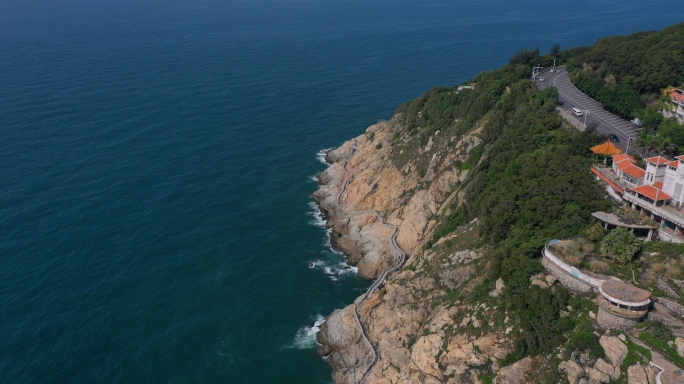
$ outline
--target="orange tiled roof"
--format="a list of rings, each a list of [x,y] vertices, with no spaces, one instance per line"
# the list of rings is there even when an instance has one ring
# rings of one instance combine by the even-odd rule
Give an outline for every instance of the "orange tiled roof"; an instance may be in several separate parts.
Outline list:
[[[642,178],[645,174],[646,172],[642,168],[632,165],[630,165],[621,170],[625,173],[633,177],[638,179]]]
[[[673,198],[669,195],[651,185],[644,185],[631,189],[634,191],[652,200],[656,201],[669,200]]]
[[[608,178],[602,174],[597,170],[593,167],[590,167],[590,170],[595,174],[602,180],[610,186],[616,191],[621,194],[624,194],[624,190],[613,182]]]
[[[673,161],[669,163],[668,164],[668,165],[676,169],[678,168],[678,161]]]
[[[684,161],[684,155],[681,155],[679,156],[674,157],[679,160]]]
[[[613,155],[622,154],[623,152],[616,146],[609,141],[607,141],[607,142],[590,148],[592,152],[596,154],[607,155]]]
[[[669,88],[664,91],[664,95],[668,96],[670,99],[679,103],[684,103],[684,92],[683,94],[681,90],[679,90],[672,87],[670,88]]]
[[[665,158],[661,156],[656,156],[646,159],[647,162],[653,163],[657,165],[661,165],[669,163],[670,161]]]
[[[617,168],[621,170],[625,170],[624,169],[633,165],[629,160],[625,159],[626,160],[619,161],[614,163]]]
[[[624,154],[619,154],[617,155],[613,155],[612,158],[614,162],[621,162],[625,160],[629,160],[632,163],[636,163],[636,161],[634,157],[630,155]]]
[[[654,183],[653,182],[653,186],[658,189],[662,190],[663,188],[663,182],[659,181],[658,181]]]

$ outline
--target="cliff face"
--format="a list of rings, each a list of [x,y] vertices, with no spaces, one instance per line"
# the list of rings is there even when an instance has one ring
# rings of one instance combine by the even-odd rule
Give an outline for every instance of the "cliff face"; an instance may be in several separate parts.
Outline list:
[[[436,131],[423,146],[414,136],[402,135],[401,123],[396,119],[370,126],[365,134],[351,140],[326,155],[331,166],[319,176],[320,188],[313,196],[327,216],[333,245],[348,255],[350,262],[356,264],[360,275],[366,278],[374,278],[397,261],[392,253],[391,240],[394,230],[382,222],[381,218],[396,227],[396,242],[409,257],[403,270],[393,274],[382,289],[329,316],[318,335],[319,350],[335,370],[333,376],[336,383],[478,383],[480,376],[491,368],[498,370],[497,361],[513,350],[510,342],[506,340],[508,317],[494,306],[484,303],[469,303],[459,299],[458,292],[470,290],[480,282],[488,266],[485,255],[488,250],[477,242],[478,235],[474,223],[464,226],[442,239],[424,254],[420,249],[435,228],[434,215],[442,214],[451,201],[463,201],[463,192],[458,188],[469,172],[458,165],[467,161],[469,152],[481,142],[478,129],[460,137],[447,137]],[[531,364],[527,361],[508,369],[498,382],[523,383]],[[504,284],[497,284],[500,291]]]
[[[412,141],[410,137],[397,138],[400,123],[395,120],[373,125],[362,135],[329,152],[325,157],[331,165],[319,177],[320,189],[313,194],[321,209],[328,217],[328,224],[332,229],[331,240],[334,246],[347,254],[351,263],[357,264],[361,277],[374,278],[393,261],[387,259],[389,239],[393,231],[381,223],[371,211],[375,211],[388,222],[398,227],[397,243],[409,256],[417,256],[426,234],[434,227],[433,217],[444,203],[456,197],[458,191],[451,190],[453,186],[464,179],[468,172],[455,166],[455,159],[466,159],[468,150],[481,142],[475,134],[464,137],[456,144],[463,150],[451,152],[446,144],[453,144],[453,139],[434,136],[425,147],[418,148],[418,158],[410,159],[399,170],[397,148]],[[424,169],[417,170],[417,163],[425,163]]]

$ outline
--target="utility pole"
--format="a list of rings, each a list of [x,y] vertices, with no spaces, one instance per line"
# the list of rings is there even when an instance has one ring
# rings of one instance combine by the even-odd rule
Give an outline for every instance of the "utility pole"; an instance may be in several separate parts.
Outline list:
[[[552,70],[551,72],[555,72],[555,66],[556,58],[554,58],[554,60]]]
[[[584,123],[586,129],[586,122],[587,116],[590,112],[589,110],[585,110]]]
[[[628,140],[626,149],[625,154],[628,154],[629,149],[629,145],[632,139],[632,137],[628,137]]]
[[[539,63],[537,66],[533,67],[532,76],[533,80],[535,77],[535,76],[542,68]]]

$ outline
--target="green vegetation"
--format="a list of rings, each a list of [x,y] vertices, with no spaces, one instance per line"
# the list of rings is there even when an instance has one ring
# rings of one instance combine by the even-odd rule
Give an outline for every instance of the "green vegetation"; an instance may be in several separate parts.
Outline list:
[[[680,356],[677,352],[664,341],[656,337],[648,332],[642,332],[638,337],[652,347],[661,350],[665,354],[667,359],[679,367],[684,369],[684,357]]]
[[[561,286],[552,291],[530,285],[530,277],[544,270],[539,261],[539,251],[548,239],[573,237],[585,232],[591,223],[591,212],[608,209],[613,205],[604,195],[603,188],[587,170],[590,164],[589,147],[604,140],[593,129],[579,132],[562,128],[562,119],[555,111],[558,95],[556,88],[538,91],[535,84],[528,79],[531,68],[524,60],[539,54],[535,50],[518,54],[511,59],[511,64],[498,70],[479,75],[471,81],[477,84],[476,89],[458,92],[455,88],[435,87],[419,98],[401,106],[397,111],[404,127],[399,137],[407,137],[416,143],[412,148],[425,145],[438,129],[441,137],[460,136],[480,126],[482,143],[476,146],[459,168],[470,169],[469,178],[459,187],[466,190],[467,200],[460,206],[456,202],[437,218],[438,222],[434,235],[426,248],[475,218],[479,218],[479,228],[483,241],[495,247],[489,275],[471,293],[470,300],[486,298],[500,276],[506,283],[502,302],[519,334],[513,353],[499,363],[503,366],[526,356],[551,352],[570,338],[572,348],[583,351],[588,350],[594,356],[602,356],[603,352],[593,333],[593,325],[589,322],[577,322],[577,316],[564,315],[572,296]]]
[[[652,357],[650,350],[634,343],[627,337],[627,341],[628,353],[620,367],[622,372],[627,372],[628,367],[635,364],[646,364],[651,361]]]
[[[600,253],[613,261],[623,265],[631,261],[641,248],[641,241],[637,239],[634,234],[623,228],[618,228],[611,231],[600,241],[598,249]]]
[[[659,112],[668,106],[662,96],[662,90],[670,86],[684,86],[684,23],[680,23],[658,31],[646,32],[600,39],[595,45],[562,52],[559,56],[567,61],[572,83],[584,92],[598,100],[609,110],[628,118],[639,117],[644,128],[636,146],[645,153],[649,151],[674,153],[680,151],[679,147],[684,147],[684,127],[673,118],[665,119]]]
[[[553,86],[541,92],[529,78],[533,64],[550,65],[554,57],[567,64],[573,80],[584,90],[606,104],[607,108],[627,116],[640,116],[646,128],[638,147],[665,150],[684,144],[684,127],[673,125],[659,115],[661,87],[684,84],[684,23],[660,31],[603,39],[594,46],[562,51],[555,45],[550,55],[540,56],[538,49],[522,50],[511,57],[507,66],[475,77],[476,88],[459,90],[455,87],[435,87],[420,97],[399,107],[391,141],[393,161],[405,174],[415,172],[422,178],[439,171],[429,167],[429,157],[421,150],[430,142],[435,143],[434,155],[445,149],[454,155],[454,169],[469,170],[467,178],[452,186],[452,190],[465,192],[435,215],[435,231],[423,249],[427,252],[443,251],[448,245],[443,242],[431,249],[440,240],[476,218],[481,243],[489,246],[486,268],[475,285],[465,295],[455,288],[445,292],[443,300],[451,303],[464,298],[471,302],[486,301],[498,277],[507,284],[498,304],[499,310],[507,313],[517,338],[513,352],[498,363],[504,366],[526,356],[553,353],[563,344],[567,351],[588,351],[593,358],[601,357],[604,353],[594,334],[594,324],[583,316],[593,304],[574,296],[563,288],[545,289],[530,284],[530,277],[543,271],[539,258],[540,250],[549,239],[584,237],[566,250],[574,264],[605,272],[617,267],[617,274],[630,274],[637,263],[630,263],[635,257],[650,252],[681,255],[684,247],[660,246],[650,243],[643,245],[628,231],[617,230],[606,233],[600,224],[594,224],[591,212],[613,210],[614,203],[606,198],[604,189],[588,170],[591,161],[588,148],[605,140],[591,127],[582,132],[564,128],[562,119],[556,111],[558,92]],[[631,361],[638,361],[649,352],[631,343]],[[463,138],[468,133],[482,140],[473,143],[466,158]],[[590,256],[595,246],[600,254],[622,266],[614,266]],[[653,331],[662,338],[664,333]]]
[[[607,37],[599,40],[592,46],[576,52],[575,59],[569,62],[573,83],[585,92],[598,99],[609,109],[630,117],[645,107],[645,101],[659,99],[660,90],[668,86],[684,84],[684,23],[680,23],[658,31],[642,32],[624,36]]]

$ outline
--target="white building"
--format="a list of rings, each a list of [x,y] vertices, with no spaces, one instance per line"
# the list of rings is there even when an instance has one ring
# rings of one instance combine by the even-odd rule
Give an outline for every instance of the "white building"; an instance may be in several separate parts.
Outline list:
[[[664,95],[668,98],[667,108],[662,110],[662,114],[666,117],[675,117],[680,123],[684,123],[684,91],[674,88],[669,88],[664,91]]]
[[[629,186],[638,186],[644,183],[645,170],[636,166],[636,160],[631,156],[624,154],[612,156],[613,161],[612,168],[618,179],[622,180]]]

